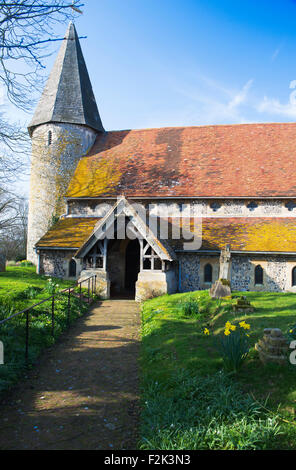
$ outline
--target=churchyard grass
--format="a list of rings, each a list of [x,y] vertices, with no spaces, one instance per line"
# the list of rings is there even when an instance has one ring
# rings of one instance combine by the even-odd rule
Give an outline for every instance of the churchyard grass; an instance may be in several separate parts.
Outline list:
[[[296,294],[290,293],[242,292],[233,295],[245,295],[255,308],[254,312],[247,314],[233,312],[234,299],[212,300],[206,290],[191,293],[166,295],[142,303],[142,347],[141,351],[142,389],[142,411],[140,448],[148,449],[296,449],[296,366],[289,363],[283,366],[275,364],[262,365],[254,348],[256,341],[262,337],[264,328],[281,328],[285,334],[296,322]],[[235,374],[227,374],[223,369],[223,361],[216,347],[217,335],[223,333],[226,321],[237,324],[244,320],[250,325],[250,352],[241,369]],[[195,299],[200,306],[199,310],[187,308]],[[209,331],[209,335],[203,333],[206,327]],[[183,309],[182,304],[188,305]]]
[[[6,272],[0,273],[0,321],[13,314],[51,296],[53,284],[58,291],[72,285],[74,281],[64,281],[44,276],[40,276],[35,273],[36,267],[8,266]],[[34,363],[45,348],[53,344],[56,340],[67,327],[67,314],[68,300],[66,294],[57,297],[55,301],[55,320],[54,337],[52,336],[51,309],[51,301],[42,304],[32,310],[30,314],[29,345],[29,366]],[[0,339],[4,345],[4,364],[0,366],[0,392],[5,391],[15,383],[23,373],[25,369],[25,335],[26,319],[25,315],[21,315],[0,326]],[[71,300],[70,323],[88,310],[87,304],[72,296]]]

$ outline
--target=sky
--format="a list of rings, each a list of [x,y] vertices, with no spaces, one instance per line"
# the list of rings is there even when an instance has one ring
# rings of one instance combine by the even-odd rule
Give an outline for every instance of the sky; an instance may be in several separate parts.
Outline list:
[[[296,0],[269,1],[201,0],[84,0],[83,15],[79,15],[75,22],[79,36],[87,36],[81,44],[103,124],[106,130],[176,126],[188,126],[218,124],[233,124],[259,122],[291,122],[296,120]],[[28,124],[33,113],[25,115],[9,106],[7,110],[10,117],[18,117],[24,125]],[[57,50],[45,61],[46,71],[49,75]],[[22,190],[26,196],[28,189],[28,179],[25,175]],[[63,37],[67,25],[60,25],[58,30]]]

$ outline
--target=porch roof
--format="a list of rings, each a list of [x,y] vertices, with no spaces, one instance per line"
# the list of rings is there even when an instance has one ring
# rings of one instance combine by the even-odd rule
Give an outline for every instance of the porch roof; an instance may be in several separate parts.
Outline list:
[[[82,217],[80,218],[65,218],[61,219],[52,227],[49,230],[36,244],[36,248],[69,248],[78,249],[92,232],[96,224],[101,218],[90,218]]]

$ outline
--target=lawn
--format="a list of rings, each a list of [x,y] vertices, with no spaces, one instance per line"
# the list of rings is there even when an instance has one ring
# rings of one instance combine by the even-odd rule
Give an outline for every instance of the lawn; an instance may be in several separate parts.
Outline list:
[[[49,277],[36,274],[36,266],[8,266],[5,272],[0,272],[0,304],[9,304],[15,309],[21,310],[23,308],[37,302],[49,296],[49,295],[45,288],[48,282]],[[59,290],[67,287],[73,285],[73,281],[66,281],[52,277],[59,285]],[[35,294],[31,299],[22,294],[30,287],[35,287]],[[32,298],[35,300],[32,302]]]
[[[296,367],[288,363],[283,367],[276,364],[262,365],[254,348],[255,343],[263,334],[263,329],[269,327],[281,328],[285,334],[296,321],[296,295],[292,293],[263,293],[247,292],[243,293],[255,308],[254,312],[246,315],[233,313],[233,299],[226,299],[221,302],[211,299],[207,291],[199,291],[191,293],[168,295],[146,301],[142,307],[142,348],[141,357],[143,401],[141,449],[205,448],[262,449],[266,448],[281,449],[295,449],[296,429],[295,413],[296,409]],[[223,372],[223,362],[215,346],[217,337],[223,330],[226,320],[236,324],[245,319],[251,326],[249,339],[252,347],[248,357],[241,370],[236,375],[230,375]],[[186,302],[191,297],[198,301],[199,311],[196,315],[186,316],[180,308],[180,303]],[[211,334],[207,337],[203,331],[206,326]],[[265,402],[264,408],[259,405]]]

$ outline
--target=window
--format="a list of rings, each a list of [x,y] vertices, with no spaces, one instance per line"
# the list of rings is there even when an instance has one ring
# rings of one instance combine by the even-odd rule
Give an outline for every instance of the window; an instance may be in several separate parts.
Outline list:
[[[254,211],[258,206],[258,204],[253,201],[251,202],[248,204],[247,203],[247,207],[250,211]]]
[[[76,261],[73,259],[71,259],[69,263],[69,277],[76,277]]]
[[[215,212],[216,212],[221,208],[221,204],[217,202],[214,202],[210,204],[211,209]]]
[[[292,271],[292,286],[296,286],[296,267],[294,267]]]
[[[255,268],[255,285],[263,285],[263,268],[259,265],[258,264]]]
[[[48,131],[48,145],[49,147],[52,143],[52,131]]]
[[[204,270],[204,282],[209,283],[213,282],[212,281],[212,265],[208,263],[208,264],[205,265]]]

